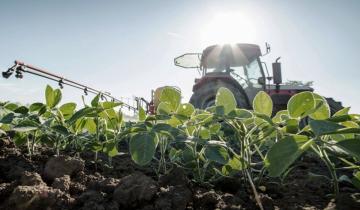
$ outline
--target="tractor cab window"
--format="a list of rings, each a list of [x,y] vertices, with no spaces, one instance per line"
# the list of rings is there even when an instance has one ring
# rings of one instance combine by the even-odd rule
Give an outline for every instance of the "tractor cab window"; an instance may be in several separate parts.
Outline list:
[[[232,69],[235,70],[231,72],[231,73],[235,79],[237,79],[244,89],[247,88],[262,88],[264,85],[259,83],[259,80],[265,76],[262,73],[262,71],[259,60],[257,59],[256,59],[250,63],[249,64],[242,67],[237,67]]]

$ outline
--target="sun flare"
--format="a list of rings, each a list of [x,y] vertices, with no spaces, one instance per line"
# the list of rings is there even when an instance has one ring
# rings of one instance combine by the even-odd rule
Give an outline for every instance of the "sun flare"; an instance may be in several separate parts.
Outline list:
[[[219,44],[242,43],[246,42],[251,43],[256,40],[256,32],[255,27],[252,20],[250,16],[242,12],[240,13],[219,13],[214,15],[205,25],[202,31],[201,40],[203,45]]]

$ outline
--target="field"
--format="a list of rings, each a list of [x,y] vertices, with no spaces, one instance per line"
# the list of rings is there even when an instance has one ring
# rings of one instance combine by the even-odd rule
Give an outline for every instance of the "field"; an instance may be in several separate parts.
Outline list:
[[[220,88],[216,97],[216,105],[205,110],[195,110],[191,104],[181,102],[181,96],[175,89],[167,88],[162,91],[156,115],[149,115],[139,106],[138,122],[125,122],[119,109],[121,103],[101,101],[101,95],[97,95],[90,104],[78,109],[75,103],[61,104],[62,92],[47,85],[45,92],[45,102],[24,106],[8,102],[0,103],[0,209],[360,209],[360,165],[360,114],[349,114],[349,107],[332,114],[326,101],[321,95],[310,92],[299,93],[290,99],[287,108],[274,115],[271,98],[264,92],[258,93],[253,102],[253,111],[236,108],[236,102],[231,92],[225,88]]]

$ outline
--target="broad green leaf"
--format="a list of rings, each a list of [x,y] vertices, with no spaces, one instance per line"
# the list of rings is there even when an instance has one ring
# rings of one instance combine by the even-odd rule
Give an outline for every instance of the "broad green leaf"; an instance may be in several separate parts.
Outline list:
[[[24,132],[33,131],[38,129],[38,127],[30,126],[15,126],[12,130],[20,132]]]
[[[91,104],[91,106],[94,107],[98,107],[99,106],[100,94],[98,94],[92,99]]]
[[[13,111],[18,108],[18,105],[14,103],[6,103],[4,106],[4,108],[9,109],[7,110]]]
[[[66,136],[69,135],[69,132],[67,128],[61,125],[56,125],[51,127],[54,131],[58,133]]]
[[[347,152],[352,156],[356,157],[356,158],[360,159],[360,139],[346,139],[341,141],[336,144],[338,146]]]
[[[45,106],[43,103],[34,103],[30,105],[29,110],[31,112],[39,111],[41,108]]]
[[[314,112],[309,115],[310,117],[311,118],[317,120],[323,120],[327,119],[331,116],[330,112],[330,108],[325,98],[315,93],[313,93],[315,101],[315,107],[317,108]]]
[[[15,118],[15,114],[13,113],[10,113],[6,114],[2,119],[1,117],[0,123],[6,124],[10,124],[13,120]]]
[[[246,119],[254,117],[253,116],[253,114],[248,110],[244,109],[240,109],[236,108],[236,109],[230,112],[229,115],[230,117],[234,117]]]
[[[52,87],[48,85],[46,87],[45,93],[46,105],[51,108],[52,108],[52,107],[54,103],[54,92]]]
[[[116,102],[108,101],[104,101],[106,102],[102,102],[101,105],[105,110],[107,109],[111,109],[122,105],[124,103],[120,102]]]
[[[284,173],[295,160],[305,151],[306,151],[313,142],[313,140],[309,140],[306,136],[295,135],[293,136],[288,136],[280,140],[273,145],[268,152],[265,159],[265,165],[269,172],[269,176],[273,177],[277,177]]]
[[[177,110],[176,112],[178,115],[182,115],[188,117],[189,117],[194,113],[195,109],[193,105],[189,103],[183,103],[185,104],[180,104],[180,105]]]
[[[287,109],[289,111],[289,115],[293,118],[302,118],[307,116],[315,107],[315,99],[313,93],[309,92],[310,91],[305,91],[292,96],[288,102]]]
[[[168,124],[174,127],[176,127],[182,124],[182,123],[177,117],[173,116],[171,116],[171,117],[167,122]]]
[[[169,104],[170,103],[165,102],[161,102],[158,106],[157,109],[157,113],[161,115],[167,115],[171,113],[171,108]]]
[[[27,114],[29,111],[29,109],[28,108],[24,106],[21,106],[14,110],[15,113],[23,114]]]
[[[284,121],[289,119],[289,114],[288,110],[280,110],[282,111],[278,111],[276,114],[272,119],[273,122],[276,123],[280,123]],[[284,115],[285,117],[287,119],[284,119]]]
[[[227,163],[229,159],[229,155],[227,149],[224,147],[220,145],[212,144],[210,144],[205,147],[205,154],[206,158],[210,160],[221,164],[225,164]]]
[[[357,171],[354,175],[352,179],[351,180],[352,184],[358,189],[360,190],[360,171]]]
[[[146,114],[144,109],[140,106],[138,108],[138,120],[140,121],[144,121],[146,118]]]
[[[63,115],[66,120],[70,118],[73,114],[76,108],[76,104],[74,103],[65,103],[67,104],[63,104],[62,107],[61,105],[59,109]]]
[[[220,123],[213,123],[215,124],[211,124],[209,129],[211,134],[216,134],[220,131],[221,125]]]
[[[165,102],[168,103],[169,106],[171,111],[173,112],[176,111],[179,105],[181,100],[181,96],[180,92],[176,89],[172,87],[166,87],[161,91],[160,100],[161,102]]]
[[[110,157],[114,157],[119,154],[118,149],[117,151],[117,146],[115,142],[108,142],[107,144],[106,142],[105,148],[104,146],[103,152],[107,154]]]
[[[225,114],[227,114],[233,110],[237,107],[237,103],[235,98],[232,92],[228,89],[224,87],[222,87],[218,89],[215,102],[216,106],[223,106]]]
[[[62,94],[60,90],[61,89],[57,89],[53,91],[53,97],[54,97],[52,106],[50,108],[56,107],[60,102],[62,98]]]
[[[199,133],[200,138],[205,139],[210,139],[211,136],[210,131],[210,130],[204,127],[201,127]]]
[[[138,133],[131,137],[129,144],[129,148],[132,159],[134,162],[142,166],[146,165],[147,164],[151,161],[154,156],[158,142],[158,137],[153,133]]]
[[[88,117],[85,121],[85,125],[84,123],[83,128],[87,130],[88,132],[93,134],[96,133],[96,124],[94,120],[95,119],[89,118]]]
[[[260,113],[266,115],[270,117],[272,114],[273,107],[273,103],[271,98],[267,93],[263,91],[259,91],[255,97],[253,101],[253,110],[258,113]]]
[[[296,134],[299,130],[299,120],[297,119],[290,119],[286,121],[286,131],[287,133]]]
[[[348,115],[349,113],[350,107],[346,107],[336,112],[333,116],[334,118],[335,116]]]
[[[344,128],[345,127],[336,123],[324,120],[313,120],[309,122],[310,127],[315,134],[316,136],[320,136],[326,134],[337,134],[333,132],[335,132],[340,129]]]
[[[97,109],[93,107],[86,107],[84,108],[83,108],[74,113],[75,114],[71,116],[71,118],[66,122],[71,125],[75,123],[78,119],[82,118],[89,114],[96,112]]]

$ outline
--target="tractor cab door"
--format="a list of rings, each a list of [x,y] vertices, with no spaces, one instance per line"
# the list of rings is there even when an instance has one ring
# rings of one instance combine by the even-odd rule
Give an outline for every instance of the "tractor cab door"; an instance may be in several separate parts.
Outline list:
[[[242,86],[248,97],[250,102],[252,102],[254,97],[259,91],[264,90],[265,90],[265,76],[259,59],[256,59],[246,65],[239,67],[232,68],[232,70],[230,73],[239,83]]]

